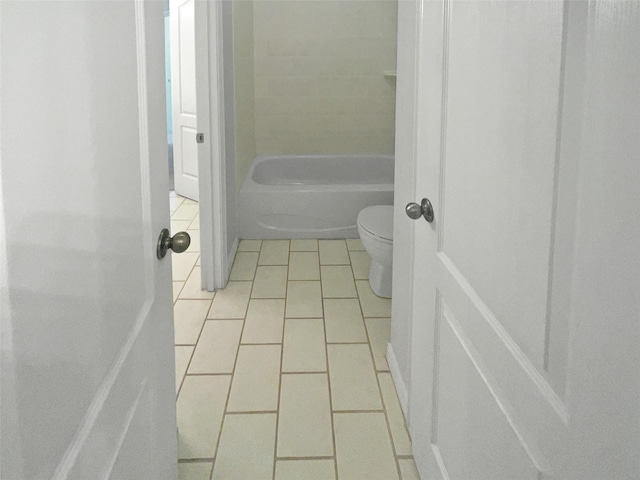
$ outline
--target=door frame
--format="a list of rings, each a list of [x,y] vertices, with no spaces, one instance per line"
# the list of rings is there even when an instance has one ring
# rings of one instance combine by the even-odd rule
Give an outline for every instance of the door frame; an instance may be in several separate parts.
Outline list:
[[[206,112],[198,115],[198,131],[205,134],[205,142],[198,145],[200,233],[202,239],[211,239],[207,241],[201,241],[201,287],[210,292],[225,286],[228,278],[227,237],[227,202],[224,134],[225,130],[224,107],[222,40],[222,2],[210,2],[206,0],[195,0],[196,86],[197,112]]]

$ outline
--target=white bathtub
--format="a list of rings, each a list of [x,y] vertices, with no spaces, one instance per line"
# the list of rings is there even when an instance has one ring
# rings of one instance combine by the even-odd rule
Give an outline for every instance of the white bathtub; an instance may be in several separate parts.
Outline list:
[[[356,219],[359,211],[367,206],[393,203],[393,178],[394,164],[393,157],[389,155],[307,156],[294,155],[290,156],[258,156],[254,161],[241,188],[239,195],[239,219],[240,239],[338,238],[358,238]]]

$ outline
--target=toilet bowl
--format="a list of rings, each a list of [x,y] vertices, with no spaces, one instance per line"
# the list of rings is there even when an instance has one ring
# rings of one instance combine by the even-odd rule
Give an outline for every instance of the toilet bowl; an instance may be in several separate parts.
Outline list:
[[[365,249],[371,258],[369,277],[369,283],[373,292],[380,297],[390,298],[392,289],[392,265],[393,243],[393,205],[378,205],[364,208],[357,216],[357,226],[360,238]]]

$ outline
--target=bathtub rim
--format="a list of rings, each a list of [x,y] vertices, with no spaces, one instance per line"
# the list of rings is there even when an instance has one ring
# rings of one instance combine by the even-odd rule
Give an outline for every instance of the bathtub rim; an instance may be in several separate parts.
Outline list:
[[[394,189],[394,183],[393,178],[390,183],[343,183],[339,184],[325,183],[304,183],[272,184],[258,183],[254,178],[254,173],[256,166],[269,160],[288,159],[298,158],[301,159],[315,159],[325,157],[332,159],[342,158],[345,159],[355,158],[353,159],[378,158],[387,159],[391,161],[392,165],[395,163],[394,154],[303,154],[305,155],[291,154],[282,155],[276,154],[259,154],[254,158],[238,193],[248,189],[251,191],[288,191],[293,190],[316,191],[342,191],[346,190],[353,191],[386,191]],[[392,168],[392,174],[396,172]]]

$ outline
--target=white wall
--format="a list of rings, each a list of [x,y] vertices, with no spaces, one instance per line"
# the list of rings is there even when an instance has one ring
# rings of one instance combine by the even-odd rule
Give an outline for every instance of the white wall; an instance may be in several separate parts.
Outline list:
[[[395,79],[383,77],[383,70],[395,70],[396,48],[397,0],[330,1],[326,0],[292,1],[274,0],[254,2],[255,114],[256,153],[261,154],[323,154],[374,153],[391,154],[394,150]]]
[[[238,191],[245,177],[256,154],[255,133],[254,67],[253,63],[254,49],[253,44],[254,40],[253,29],[253,1],[233,1],[233,55],[235,109],[235,134],[236,178],[236,186]]]

